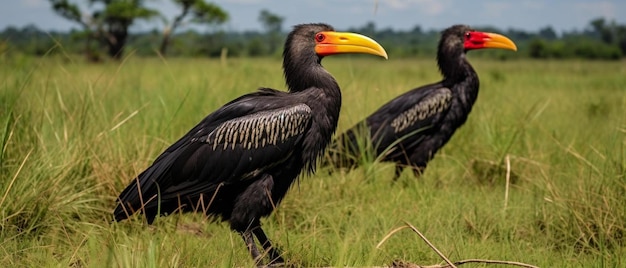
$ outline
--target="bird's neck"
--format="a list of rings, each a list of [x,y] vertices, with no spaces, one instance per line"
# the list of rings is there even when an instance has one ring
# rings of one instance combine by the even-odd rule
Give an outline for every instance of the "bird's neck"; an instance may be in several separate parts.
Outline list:
[[[474,70],[467,60],[465,51],[460,51],[449,49],[444,48],[446,47],[441,47],[438,49],[437,60],[438,66],[442,75],[443,75],[445,81],[458,82],[466,80],[469,76],[475,76],[476,74]]]
[[[288,87],[290,92],[295,93],[303,93],[306,98],[305,102],[312,107],[315,111],[319,111],[318,117],[324,120],[330,120],[326,126],[330,129],[324,131],[330,131],[330,133],[324,133],[331,135],[335,131],[338,120],[342,99],[341,91],[338,84],[332,75],[327,71],[318,63],[305,68],[302,68],[295,72],[290,72],[289,74],[285,74]]]
[[[440,49],[437,58],[438,65],[443,77],[442,84],[447,87],[457,92],[456,96],[458,96],[459,100],[463,106],[471,107],[474,103],[477,97],[479,88],[479,80],[477,74],[466,58],[465,51],[453,53]]]
[[[301,98],[303,102],[310,106],[313,112],[313,118],[312,127],[317,131],[312,131],[304,141],[304,146],[308,150],[304,150],[305,168],[310,173],[314,172],[317,160],[322,154],[326,146],[330,141],[337,127],[341,105],[341,94],[339,86],[331,74],[324,69],[318,60],[312,60],[308,57],[291,59],[289,53],[286,53],[283,65],[285,78],[290,93],[297,95]]]
[[[320,58],[316,56],[306,56],[298,55],[298,51],[287,50],[284,55],[283,66],[285,80],[290,92],[299,92],[314,88],[333,90],[339,90],[339,87],[336,81],[329,72],[328,72],[322,67]]]
[[[331,74],[323,68],[319,58],[315,57],[295,57],[289,52],[284,55],[283,67],[285,79],[290,93],[303,92],[308,92],[318,103],[322,104],[323,110],[322,112],[326,112],[330,116],[334,118],[338,117],[339,111],[341,104],[341,94],[339,86],[337,82]]]

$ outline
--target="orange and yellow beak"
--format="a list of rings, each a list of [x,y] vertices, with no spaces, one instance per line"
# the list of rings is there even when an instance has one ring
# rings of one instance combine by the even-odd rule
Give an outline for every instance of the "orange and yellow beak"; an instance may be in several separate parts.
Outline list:
[[[383,57],[387,59],[388,57],[386,52],[382,46],[372,39],[366,36],[360,34],[345,32],[324,31],[316,34],[315,39],[316,43],[315,50],[318,55],[323,56],[346,53],[362,53],[375,55]]]
[[[517,48],[513,41],[506,37],[502,35],[494,33],[482,32],[475,31],[473,32],[469,32],[466,37],[464,46],[466,50],[488,48],[495,48],[506,49],[510,50],[517,51]]]

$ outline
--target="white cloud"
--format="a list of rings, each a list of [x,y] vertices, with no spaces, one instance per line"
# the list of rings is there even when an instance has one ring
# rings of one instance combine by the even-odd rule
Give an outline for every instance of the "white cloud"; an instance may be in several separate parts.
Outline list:
[[[545,2],[541,1],[531,0],[527,0],[525,1],[521,1],[520,4],[521,6],[526,8],[530,10],[540,10],[545,8]]]
[[[485,13],[490,17],[500,17],[504,16],[502,15],[507,13],[507,11],[512,9],[513,8],[513,4],[512,3],[504,2],[485,2],[483,5]]]
[[[431,15],[437,15],[441,14],[445,12],[449,6],[449,1],[437,0],[380,0],[380,4],[388,6],[392,9],[401,10],[414,7],[421,13]]]
[[[21,0],[21,6],[28,8],[36,8],[49,7],[49,3],[47,1],[43,0]]]
[[[580,2],[574,4],[574,8],[579,12],[581,12],[595,16],[600,17],[616,18],[615,12],[616,8],[613,2],[607,1],[595,1],[593,2]]]

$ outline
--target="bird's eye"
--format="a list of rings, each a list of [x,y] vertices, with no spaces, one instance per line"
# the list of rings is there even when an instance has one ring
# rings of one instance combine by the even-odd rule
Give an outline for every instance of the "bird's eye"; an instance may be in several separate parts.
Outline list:
[[[317,33],[319,34],[316,34],[315,38],[317,42],[321,42],[324,41],[325,37],[325,35],[321,33]]]
[[[468,31],[465,35],[465,39],[468,40],[471,38],[471,33],[469,32]]]

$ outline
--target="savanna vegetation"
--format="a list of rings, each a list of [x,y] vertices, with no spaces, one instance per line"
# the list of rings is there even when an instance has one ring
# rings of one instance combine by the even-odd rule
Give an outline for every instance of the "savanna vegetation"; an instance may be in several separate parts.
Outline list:
[[[264,221],[264,228],[285,253],[287,261],[296,266],[382,266],[398,259],[423,265],[442,263],[441,259],[411,230],[391,231],[408,223],[416,227],[451,260],[475,258],[517,261],[544,267],[621,267],[626,265],[626,109],[626,64],[622,61],[545,60],[488,58],[484,52],[475,51],[468,55],[481,79],[481,92],[470,118],[432,162],[419,180],[407,171],[393,183],[394,166],[369,160],[359,169],[328,174],[323,168],[313,176],[301,178],[272,216]],[[149,165],[158,154],[210,112],[235,97],[261,86],[284,88],[279,58],[145,58],[130,54],[122,60],[91,64],[58,46],[56,54],[39,57],[6,53],[0,55],[0,203],[0,267],[238,267],[254,265],[239,236],[225,225],[191,214],[161,218],[152,227],[145,224],[141,216],[114,224],[111,215],[117,195],[132,177]],[[338,132],[347,129],[388,100],[411,88],[440,79],[433,57],[393,58],[387,61],[357,56],[342,56],[324,60],[324,65],[338,80],[343,92],[343,105]]]
[[[83,54],[89,61],[97,62],[109,59],[122,60],[127,53],[149,56],[171,56],[218,57],[226,55],[233,57],[249,57],[278,56],[281,52],[282,41],[291,27],[284,25],[285,17],[267,10],[261,10],[257,19],[263,30],[237,32],[223,26],[229,21],[229,13],[217,4],[206,0],[167,0],[178,8],[176,15],[170,18],[146,0],[92,0],[85,2],[74,0],[49,0],[51,11],[73,23],[75,27],[68,31],[43,31],[32,25],[20,28],[9,26],[0,33],[0,51],[33,55],[55,54],[62,51],[73,54]],[[536,31],[527,31],[513,28],[500,29],[487,25],[470,25],[481,30],[504,34],[516,42],[520,52],[515,54],[494,51],[484,54],[494,58],[589,59],[620,60],[626,55],[626,25],[604,18],[595,18],[583,29],[558,32],[548,25]],[[372,21],[364,25],[344,30],[361,33],[372,37],[381,43],[392,57],[410,57],[415,56],[430,57],[434,55],[440,31],[451,25],[445,25],[440,29],[424,29],[418,23],[407,30],[380,28]],[[133,27],[141,22],[143,26],[142,32]]]
[[[232,57],[256,57],[279,56],[282,50],[282,43],[286,34],[291,28],[282,25],[282,17],[264,10],[259,16],[264,31],[247,31],[243,32],[227,31],[214,27],[206,31],[199,31],[195,28],[183,28],[175,32],[169,28],[163,30],[156,28],[147,32],[129,33],[125,46],[126,53],[149,57],[157,56],[180,57],[218,57],[225,55]],[[501,51],[492,51],[481,54],[485,57],[496,58],[572,59],[621,60],[626,54],[626,26],[601,18],[590,21],[589,26],[581,30],[566,31],[559,33],[549,26],[533,32],[516,29],[501,29],[489,26],[472,25],[478,29],[504,34],[512,39],[518,46],[519,52],[515,54]],[[8,27],[0,33],[0,51],[32,55],[57,54],[62,52],[85,55],[89,61],[105,61],[108,49],[105,42],[89,39],[82,30],[73,30],[69,32],[45,32],[33,25],[20,28]],[[381,29],[371,22],[364,25],[343,30],[361,33],[372,37],[383,45],[391,57],[434,57],[441,29],[425,29],[416,24],[411,30]],[[116,56],[112,58],[121,60],[124,56]]]

